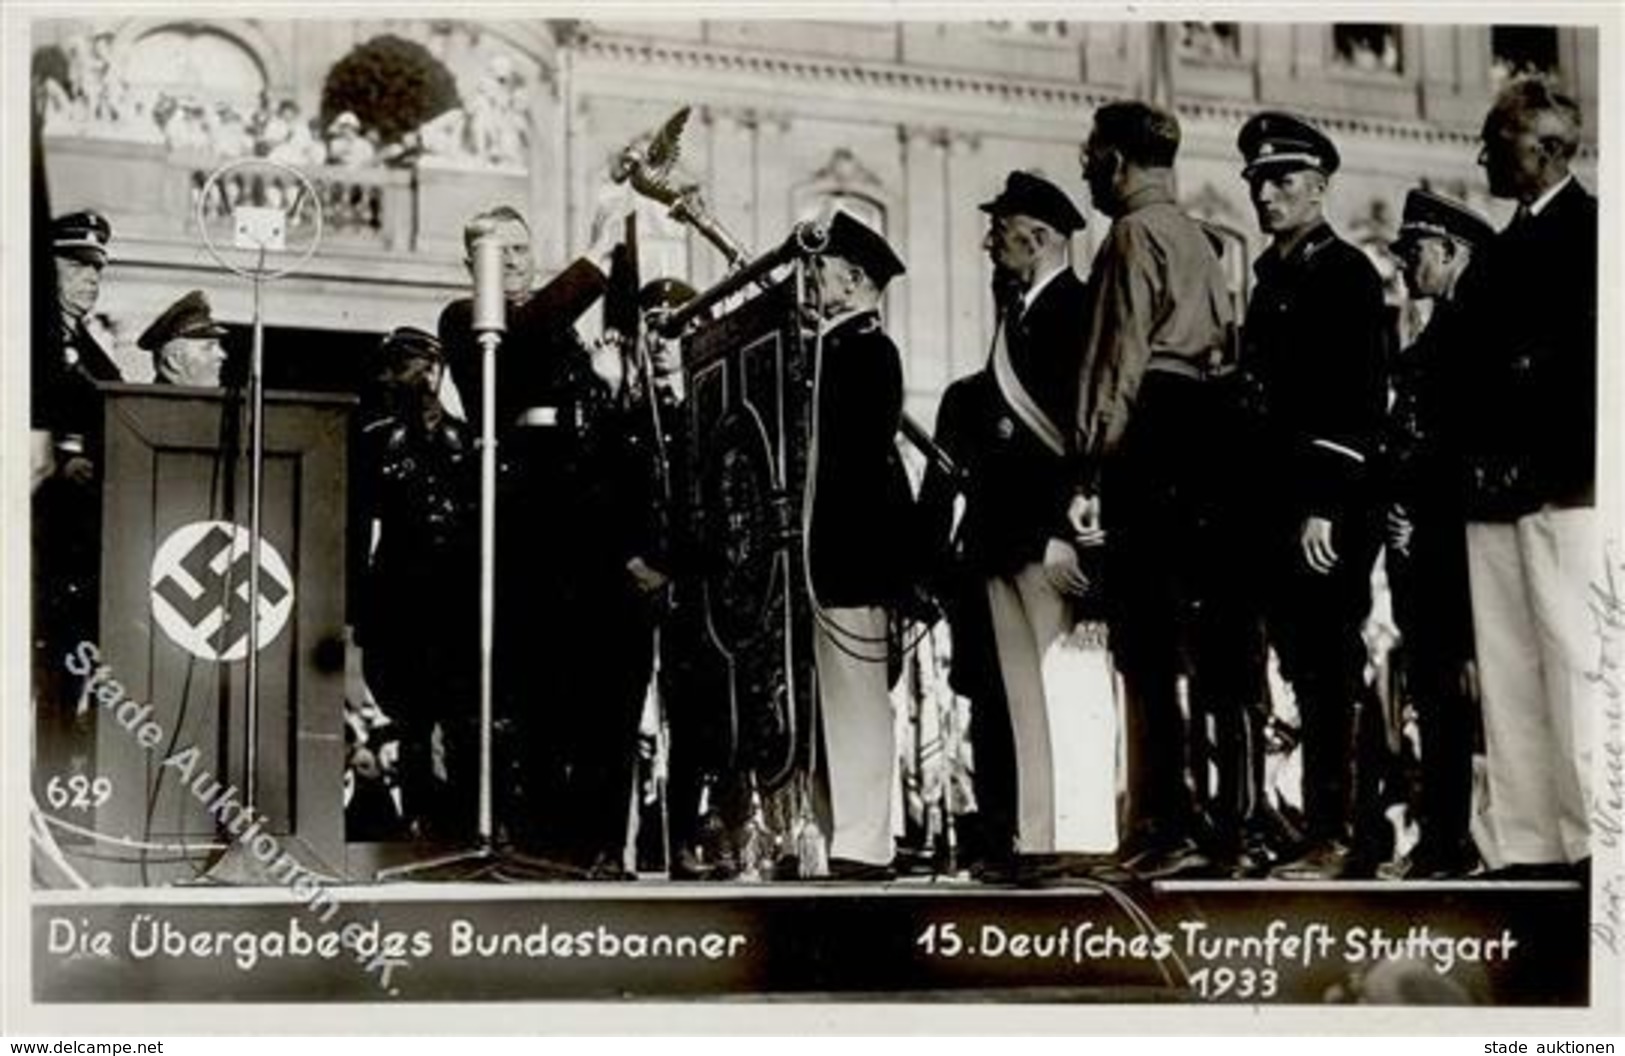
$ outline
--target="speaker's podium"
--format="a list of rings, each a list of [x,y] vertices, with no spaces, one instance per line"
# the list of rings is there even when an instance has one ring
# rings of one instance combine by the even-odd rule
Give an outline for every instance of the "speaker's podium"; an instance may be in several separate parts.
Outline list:
[[[257,730],[245,729],[249,604],[250,522],[247,400],[241,393],[154,385],[105,385],[101,657],[128,697],[151,707],[145,742],[112,708],[97,706],[94,772],[111,779],[112,792],[96,810],[97,831],[146,845],[139,879],[124,865],[122,880],[156,883],[195,877],[200,868],[198,848],[225,841],[219,819],[236,816],[221,797],[244,798],[247,737],[255,737],[255,815],[281,851],[336,876],[343,868],[344,662],[348,440],[352,397],[272,391],[265,395]]]

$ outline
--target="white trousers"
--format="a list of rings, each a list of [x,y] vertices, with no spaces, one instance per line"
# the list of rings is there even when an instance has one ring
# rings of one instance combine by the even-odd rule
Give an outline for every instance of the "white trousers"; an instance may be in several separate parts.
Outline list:
[[[1591,732],[1598,702],[1587,672],[1595,670],[1600,652],[1588,603],[1592,583],[1600,581],[1601,561],[1594,509],[1548,509],[1524,516],[1513,523],[1470,522],[1466,528],[1473,617],[1482,700],[1488,783],[1487,825],[1477,835],[1490,865],[1576,862],[1589,854],[1589,832]]]
[[[878,607],[826,608],[824,616],[845,634],[828,631],[819,620],[814,622],[814,647],[833,827],[829,856],[873,864],[889,864],[894,857],[893,814],[899,778],[892,706],[887,683],[885,660],[886,611]]]
[[[992,621],[1013,734],[1017,782],[1018,847],[1023,853],[1105,853],[1117,847],[1115,768],[1117,729],[1114,675],[1106,649],[1074,638],[1071,602],[1051,587],[1040,564],[1032,564],[1012,576],[994,577],[988,584]]]

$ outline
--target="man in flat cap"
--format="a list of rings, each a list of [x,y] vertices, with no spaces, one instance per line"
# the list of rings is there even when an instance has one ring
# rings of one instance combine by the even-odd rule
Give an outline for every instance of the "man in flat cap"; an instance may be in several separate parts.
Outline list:
[[[137,344],[153,356],[156,383],[211,388],[221,384],[221,370],[227,356],[219,340],[227,333],[226,328],[215,321],[206,294],[194,289],[172,304],[138,337]]]
[[[366,402],[376,416],[362,428],[357,528],[365,558],[356,626],[368,689],[398,730],[403,818],[418,837],[455,841],[474,835],[478,784],[478,457],[470,429],[445,409],[439,395],[445,360],[436,336],[409,326],[388,333],[375,353],[372,387]],[[442,750],[437,768],[433,740],[438,726]]]
[[[1602,707],[1591,671],[1597,656],[1588,584],[1606,581],[1595,504],[1597,384],[1598,204],[1569,170],[1580,143],[1581,113],[1573,100],[1542,79],[1518,79],[1504,87],[1483,123],[1481,158],[1492,195],[1517,201],[1517,217],[1492,241],[1468,307],[1478,334],[1460,405],[1468,494],[1468,558],[1489,777],[1489,825],[1480,846],[1486,861],[1513,876],[1584,876],[1589,856],[1589,787],[1592,717]]]
[[[903,406],[902,364],[898,350],[884,331],[878,309],[887,284],[906,269],[882,235],[844,211],[836,211],[828,224],[828,244],[813,266],[812,285],[818,317],[817,409],[812,459],[813,493],[807,545],[814,602],[821,610],[814,626],[814,648],[831,815],[830,876],[839,879],[880,879],[891,875],[895,850],[892,820],[898,761],[887,664],[888,613],[911,588],[908,530],[914,499],[895,443]]]
[[[1175,115],[1142,102],[1124,101],[1099,107],[1080,158],[1095,206],[1114,221],[1093,266],[1089,344],[1080,381],[1077,419],[1083,492],[1076,506],[1080,530],[1094,500],[1106,534],[1112,655],[1125,683],[1130,809],[1136,828],[1127,850],[1132,871],[1149,879],[1208,869],[1187,779],[1187,753],[1209,714],[1220,732],[1221,799],[1217,803],[1224,865],[1254,872],[1259,863],[1243,861],[1242,819],[1259,790],[1248,788],[1247,738],[1262,734],[1260,682],[1251,675],[1262,652],[1262,620],[1244,602],[1248,587],[1235,551],[1242,511],[1234,507],[1231,480],[1241,471],[1231,379],[1237,365],[1236,320],[1215,246],[1203,229],[1179,208],[1173,194],[1173,167],[1181,136]],[[1191,728],[1187,732],[1177,689],[1182,676],[1187,682]]]
[[[1066,193],[1045,178],[1023,171],[1012,171],[998,195],[979,207],[990,219],[983,245],[993,264],[997,323],[988,367],[965,384],[970,398],[963,447],[973,471],[961,530],[966,567],[980,575],[986,597],[998,679],[1008,712],[1015,773],[1017,866],[1024,877],[1062,868],[1061,858],[1115,850],[1114,807],[1087,795],[1099,770],[1077,744],[1057,744],[1053,733],[1078,730],[1077,685],[1063,685],[1062,670],[1075,674],[1075,665],[1044,663],[1068,645],[1085,595],[1099,589],[1098,576],[1085,575],[1080,548],[1099,547],[1099,535],[1080,540],[1067,522],[1067,504],[1072,492],[1071,439],[1088,317],[1087,293],[1071,267],[1071,238],[1086,222]],[[1087,684],[1110,699],[1109,674]]]
[[[34,651],[36,692],[41,705],[37,772],[65,773],[73,749],[78,681],[62,667],[61,658],[79,642],[97,638],[101,530],[98,474],[101,455],[102,399],[96,383],[120,380],[120,371],[85,325],[96,302],[108,256],[111,228],[105,217],[95,211],[80,211],[57,217],[37,237],[49,238],[53,275],[35,275],[36,282],[54,288],[54,298],[40,297],[32,342],[31,422],[35,435],[37,486],[33,498]]]
[[[1393,244],[1411,298],[1432,301],[1427,326],[1397,359],[1391,378],[1395,397],[1388,413],[1384,449],[1387,512],[1386,569],[1395,619],[1402,636],[1399,658],[1418,718],[1422,764],[1419,807],[1421,839],[1399,868],[1406,878],[1462,877],[1478,864],[1468,831],[1477,704],[1469,690],[1473,650],[1464,525],[1457,466],[1448,437],[1451,408],[1474,352],[1461,306],[1470,268],[1495,235],[1488,222],[1468,207],[1425,189],[1414,189],[1406,197],[1398,239]]]
[[[1276,868],[1278,876],[1331,878],[1375,868],[1363,854],[1351,862],[1351,735],[1365,694],[1362,625],[1371,607],[1370,578],[1381,535],[1373,477],[1386,395],[1384,369],[1390,338],[1381,280],[1367,256],[1335,233],[1324,216],[1329,180],[1341,162],[1334,144],[1314,126],[1291,114],[1264,112],[1246,122],[1237,142],[1246,162],[1243,172],[1260,226],[1273,242],[1255,263],[1256,282],[1245,318],[1243,364],[1263,399],[1261,469],[1268,483],[1261,518],[1268,635],[1295,695],[1302,723],[1302,762],[1306,844],[1297,858]]]

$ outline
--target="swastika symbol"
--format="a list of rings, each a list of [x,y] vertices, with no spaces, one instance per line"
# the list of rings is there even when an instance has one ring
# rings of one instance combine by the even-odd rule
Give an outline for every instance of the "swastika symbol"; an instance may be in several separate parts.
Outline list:
[[[153,610],[162,628],[179,645],[198,656],[213,660],[234,660],[246,655],[250,614],[249,610],[250,536],[245,528],[228,522],[208,521],[186,525],[172,533],[161,546],[152,566],[151,582]],[[278,552],[263,539],[260,550],[261,563],[259,628],[261,649],[276,637],[291,611],[293,596],[292,579]]]
[[[232,557],[224,573],[215,572],[212,565],[223,552],[229,552],[234,542],[232,535],[216,525],[183,558],[180,565],[201,588],[194,597],[172,576],[165,577],[155,588],[156,592],[196,628],[225,602],[225,615],[207,641],[216,653],[223,654],[249,633],[247,589],[250,555],[245,549]],[[289,592],[273,578],[262,575],[260,584],[261,602],[274,608]]]

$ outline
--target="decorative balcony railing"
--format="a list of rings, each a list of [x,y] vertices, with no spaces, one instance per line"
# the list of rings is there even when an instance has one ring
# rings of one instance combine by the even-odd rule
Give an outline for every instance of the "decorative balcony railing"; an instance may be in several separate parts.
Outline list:
[[[302,170],[314,187],[322,212],[324,237],[388,249],[405,249],[411,246],[414,206],[412,173],[398,169],[355,170],[321,167]],[[198,215],[200,200],[205,221],[228,226],[233,210],[239,206],[274,207],[288,212],[288,235],[292,240],[315,223],[315,208],[298,180],[276,168],[248,166],[209,184],[211,169],[192,165],[187,175],[189,190],[189,214]]]
[[[232,210],[241,204],[288,209],[287,239],[294,243],[314,222],[314,209],[298,180],[277,166],[249,164],[210,183],[220,162],[207,156],[172,152],[161,144],[76,136],[48,137],[44,144],[52,209],[97,208],[108,214],[118,238],[196,243],[199,206],[212,235],[230,240]],[[524,211],[531,205],[529,179],[523,172],[433,167],[411,168],[311,166],[298,169],[311,181],[321,206],[324,230],[322,255],[387,252],[393,260],[406,254],[425,260],[457,260],[462,256],[461,225],[475,210],[504,201]]]

